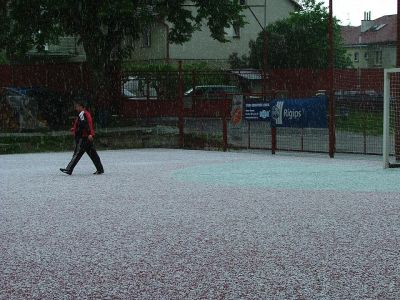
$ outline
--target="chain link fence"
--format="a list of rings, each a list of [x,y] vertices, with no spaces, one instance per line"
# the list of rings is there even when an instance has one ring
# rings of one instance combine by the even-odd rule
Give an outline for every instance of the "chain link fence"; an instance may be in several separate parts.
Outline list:
[[[116,92],[111,100],[113,108],[106,123],[100,121],[100,113],[108,108],[103,105],[101,110],[94,104],[92,108],[98,130],[102,132],[123,132],[125,142],[128,138],[126,132],[135,131],[131,139],[138,139],[137,131],[142,129],[153,134],[152,139],[163,138],[159,135],[175,136],[169,140],[164,138],[161,146],[172,147],[222,149],[235,148],[260,149],[285,151],[329,152],[329,128],[282,128],[272,129],[270,120],[258,121],[246,119],[244,113],[246,103],[260,102],[269,103],[275,99],[300,99],[312,97],[318,94],[329,94],[328,72],[324,70],[273,70],[266,74],[258,70],[229,70],[208,72],[188,71],[180,69],[175,71],[127,72],[117,77]],[[382,154],[383,94],[383,69],[372,70],[335,70],[334,76],[335,132],[335,152],[344,153]],[[85,89],[89,89],[86,68],[78,65],[74,70],[70,65],[55,72],[56,67],[36,66],[15,68],[0,67],[0,74],[6,74],[1,86],[40,86],[62,93]],[[23,111],[13,104],[3,88],[0,97],[1,117],[0,128],[3,133],[22,132],[20,115]],[[63,122],[57,128],[48,123],[47,131],[69,130]],[[73,117],[73,112],[63,107],[58,118]],[[241,112],[233,104],[238,96],[242,97]],[[40,75],[33,82],[29,72]],[[79,71],[79,76],[71,76],[75,71]],[[24,71],[28,75],[25,81],[23,75]],[[58,81],[54,78],[53,74],[58,74]],[[35,131],[34,127],[29,129],[30,132]]]

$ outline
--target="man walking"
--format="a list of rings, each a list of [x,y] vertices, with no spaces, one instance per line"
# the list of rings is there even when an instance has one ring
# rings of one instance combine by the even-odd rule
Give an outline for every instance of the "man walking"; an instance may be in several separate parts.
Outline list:
[[[95,134],[94,130],[93,121],[90,113],[85,109],[85,105],[81,102],[77,100],[74,105],[78,115],[71,130],[74,135],[75,139],[75,148],[72,159],[66,168],[60,168],[60,172],[61,171],[66,174],[71,175],[75,167],[85,152],[87,153],[94,164],[97,172],[93,173],[97,175],[105,173],[104,172],[103,166],[96,150],[93,143],[93,139]]]

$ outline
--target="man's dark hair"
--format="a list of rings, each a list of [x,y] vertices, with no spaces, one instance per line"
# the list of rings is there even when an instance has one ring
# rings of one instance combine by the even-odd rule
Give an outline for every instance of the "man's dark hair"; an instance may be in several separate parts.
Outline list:
[[[76,104],[82,106],[84,108],[88,107],[87,106],[87,104],[85,100],[81,99],[76,99],[74,100],[74,104]]]

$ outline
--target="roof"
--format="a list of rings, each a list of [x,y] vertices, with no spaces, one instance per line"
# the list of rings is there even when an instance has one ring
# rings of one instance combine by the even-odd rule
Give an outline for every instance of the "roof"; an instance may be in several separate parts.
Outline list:
[[[260,71],[259,70],[251,69],[242,69],[238,70],[231,70],[232,73],[238,76],[248,80],[262,80],[262,75]]]
[[[290,0],[290,2],[292,2],[297,9],[302,9],[302,6],[295,0]]]
[[[371,21],[373,25],[369,30],[365,32],[361,32],[361,26],[341,26],[341,34],[345,45],[365,44],[388,43],[397,42],[397,15],[387,15]]]

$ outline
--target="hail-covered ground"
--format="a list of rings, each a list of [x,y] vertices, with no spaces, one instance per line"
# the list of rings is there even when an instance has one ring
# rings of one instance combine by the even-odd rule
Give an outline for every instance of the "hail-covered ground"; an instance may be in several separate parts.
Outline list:
[[[0,156],[0,299],[400,299],[400,169],[382,170],[380,157],[340,156],[330,160],[326,155],[279,154],[274,156],[266,152],[256,153],[165,150],[136,150],[99,152],[105,168],[105,175],[91,175],[95,170],[87,156],[83,157],[72,176],[62,174],[58,169],[65,166],[71,157],[71,153],[54,153]]]

